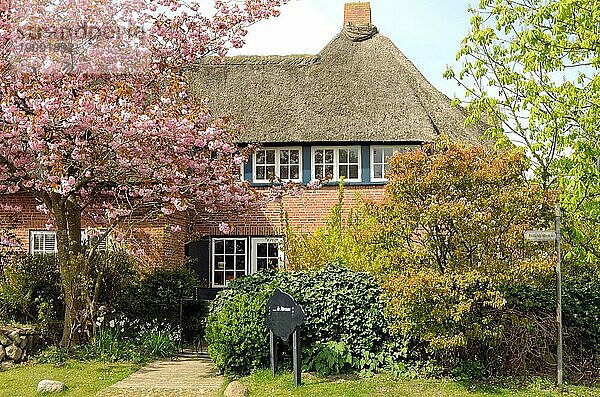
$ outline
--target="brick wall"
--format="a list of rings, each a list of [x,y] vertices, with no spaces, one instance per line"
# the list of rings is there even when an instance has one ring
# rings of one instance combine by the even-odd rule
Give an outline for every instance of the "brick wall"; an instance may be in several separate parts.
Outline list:
[[[344,26],[349,24],[356,25],[371,25],[371,11],[369,2],[356,2],[354,3],[346,3],[344,6]]]
[[[186,243],[207,235],[215,236],[224,235],[217,226],[223,221],[234,227],[229,235],[259,236],[284,235],[283,211],[287,212],[290,224],[298,232],[309,233],[324,225],[324,220],[338,200],[338,186],[325,186],[320,189],[308,191],[298,196],[286,196],[281,203],[272,202],[261,208],[241,214],[225,214],[208,216],[189,224],[181,218],[158,219],[136,225],[133,230],[134,248],[139,249],[143,270],[149,270],[158,267],[175,267],[183,264]],[[17,223],[14,231],[21,242],[24,251],[29,252],[29,230],[46,230],[47,216],[36,210],[37,201],[29,195],[20,194],[11,196],[3,196],[3,202],[20,205],[23,209],[16,219]],[[383,198],[384,186],[346,186],[343,210],[345,216],[349,209],[355,206],[355,194],[366,200],[379,200]],[[90,221],[82,220],[82,227],[91,226]],[[0,214],[0,222],[6,221],[6,214]],[[179,229],[174,231],[170,226],[178,225]]]
[[[12,230],[15,234],[17,238],[22,245],[23,250],[29,251],[29,230],[46,230],[46,225],[48,222],[48,216],[38,211],[36,207],[38,204],[32,196],[23,194],[14,194],[16,195],[3,196],[2,201],[4,204],[8,204],[12,206],[19,206],[23,209],[17,214],[4,213],[0,211],[0,223],[4,226],[16,226]]]
[[[298,196],[286,196],[281,203],[270,203],[264,208],[237,215],[216,215],[194,225],[193,230],[196,237],[204,235],[224,235],[218,228],[219,222],[225,222],[233,226],[232,235],[250,235],[257,236],[282,235],[285,227],[282,216],[282,210],[287,212],[290,225],[297,231],[303,233],[313,232],[317,227],[324,226],[324,220],[329,214],[331,209],[338,201],[338,186],[325,186],[320,189],[307,191]],[[383,199],[384,189],[382,185],[376,186],[346,186],[343,205],[343,214],[347,215],[348,210],[355,206],[355,195],[358,194],[363,200],[373,200],[377,201]]]
[[[136,226],[133,230],[133,249],[139,250],[143,270],[159,267],[172,267],[179,266],[184,260],[184,246],[187,241],[186,229],[180,218],[156,220],[152,222],[144,222]],[[29,233],[33,230],[47,230],[46,225],[49,221],[49,216],[42,213],[36,209],[38,203],[33,196],[25,194],[17,194],[8,196],[2,196],[2,203],[21,206],[22,211],[17,214],[4,213],[0,210],[0,225],[11,228],[21,245],[21,250],[28,253],[30,249]],[[95,226],[91,220],[82,219],[82,228]],[[181,227],[181,231],[173,231],[164,225],[177,225]],[[131,230],[122,230],[127,235]]]

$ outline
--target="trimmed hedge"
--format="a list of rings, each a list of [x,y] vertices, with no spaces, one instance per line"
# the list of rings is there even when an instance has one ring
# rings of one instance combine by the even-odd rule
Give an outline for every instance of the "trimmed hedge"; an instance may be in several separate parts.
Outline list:
[[[209,344],[209,354],[219,370],[229,375],[243,375],[268,365],[268,333],[264,322],[265,304],[275,288],[279,288],[292,296],[302,305],[306,315],[301,333],[303,362],[306,370],[317,370],[327,374],[328,369],[319,364],[323,349],[335,342],[344,346],[348,353],[345,368],[358,369],[366,356],[378,354],[384,349],[384,342],[389,338],[381,289],[371,275],[354,271],[338,266],[330,266],[317,270],[292,272],[266,270],[234,280],[227,289],[219,293],[211,308],[207,321],[206,337]],[[282,343],[282,363],[289,365],[289,344]],[[340,367],[341,363],[336,363],[333,373]]]

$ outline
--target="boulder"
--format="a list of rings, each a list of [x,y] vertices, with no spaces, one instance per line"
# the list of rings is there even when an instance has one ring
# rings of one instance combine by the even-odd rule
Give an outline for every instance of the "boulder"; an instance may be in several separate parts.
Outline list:
[[[25,349],[27,347],[28,341],[28,337],[24,336],[21,337],[21,341],[19,345],[19,346],[21,349]]]
[[[37,392],[40,393],[52,393],[59,392],[63,391],[66,387],[64,383],[57,381],[50,380],[44,379],[38,383]]]
[[[7,346],[13,343],[12,342],[9,338],[8,338],[4,332],[0,332],[0,344],[5,345],[3,346]]]
[[[8,333],[8,338],[17,344],[20,343],[21,339],[19,332],[20,331],[14,330]]]
[[[4,361],[0,363],[0,370],[4,371],[10,369],[14,366],[14,363],[11,361]]]
[[[4,358],[6,354],[4,346],[0,345],[0,360],[1,362]]]
[[[6,356],[10,359],[14,361],[18,361],[20,360],[22,355],[22,351],[18,346],[14,345],[11,345],[5,348],[5,350]]]
[[[237,381],[233,381],[228,385],[224,392],[224,396],[227,397],[249,397],[249,391],[246,386],[244,386],[241,382]]]

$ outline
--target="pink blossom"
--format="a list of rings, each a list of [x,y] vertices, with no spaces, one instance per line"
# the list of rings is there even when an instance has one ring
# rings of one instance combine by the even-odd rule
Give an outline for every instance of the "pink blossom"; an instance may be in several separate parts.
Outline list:
[[[224,222],[220,222],[222,223],[219,223],[218,228],[220,232],[227,235],[231,233],[232,231],[232,227],[228,224]]]
[[[73,204],[69,211],[80,210],[81,216],[105,227],[114,226],[130,215],[153,216],[159,211],[168,216],[181,211],[216,212],[223,208],[238,210],[254,205],[261,197],[239,181],[239,166],[247,159],[233,139],[240,126],[228,120],[216,117],[209,110],[210,103],[189,93],[187,81],[179,77],[178,70],[206,55],[223,55],[242,44],[247,25],[278,15],[278,7],[288,0],[215,1],[215,10],[206,12],[194,2],[167,0],[0,0],[0,14],[11,18],[0,18],[0,125],[0,153],[5,161],[0,166],[0,193],[27,192],[45,203],[58,202]],[[24,53],[13,52],[13,33],[19,25],[26,34],[17,38],[23,41],[32,40],[35,29],[41,28],[40,35],[82,23],[102,34],[102,41],[75,35],[86,33],[81,29],[64,30],[65,41],[79,44],[68,58],[56,52]],[[50,218],[46,228],[54,229],[57,217],[66,218],[65,206],[39,204],[36,208]],[[224,233],[231,233],[231,227],[223,222],[218,228]],[[41,44],[52,42],[48,37],[42,38]],[[118,30],[127,25],[131,31]]]
[[[320,180],[316,179],[315,180],[311,180],[307,185],[306,187],[311,190],[315,190],[320,188],[322,187],[322,183]]]

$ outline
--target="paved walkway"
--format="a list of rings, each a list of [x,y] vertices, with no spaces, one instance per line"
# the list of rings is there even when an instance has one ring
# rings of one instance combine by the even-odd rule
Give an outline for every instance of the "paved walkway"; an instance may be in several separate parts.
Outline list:
[[[176,360],[168,360],[153,362],[135,373],[98,393],[96,397],[200,397],[215,396],[218,392],[224,379],[215,373],[209,358],[205,355],[199,355],[184,351]]]

